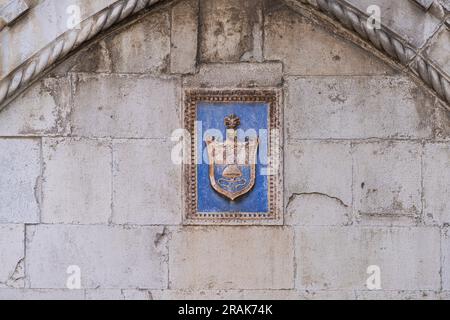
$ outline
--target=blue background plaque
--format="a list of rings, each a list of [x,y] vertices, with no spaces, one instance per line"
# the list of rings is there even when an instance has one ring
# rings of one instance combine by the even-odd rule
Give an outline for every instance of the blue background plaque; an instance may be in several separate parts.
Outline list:
[[[264,175],[262,169],[266,168],[268,155],[269,104],[262,102],[237,102],[233,103],[215,102],[199,102],[196,110],[197,132],[196,130],[197,144],[196,149],[197,155],[197,159],[201,159],[197,166],[197,211],[201,213],[262,213],[269,214],[268,188],[268,177]],[[234,113],[241,120],[239,141],[243,142],[245,138],[241,133],[255,131],[260,140],[257,159],[255,184],[252,190],[248,193],[233,201],[230,200],[216,192],[211,185],[209,175],[209,165],[206,150],[206,136],[211,129],[220,131],[223,139],[226,139],[226,128],[224,123],[224,119]]]

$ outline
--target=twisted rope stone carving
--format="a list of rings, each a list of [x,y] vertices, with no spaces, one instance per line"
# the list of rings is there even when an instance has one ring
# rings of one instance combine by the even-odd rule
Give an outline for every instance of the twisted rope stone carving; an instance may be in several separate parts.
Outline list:
[[[27,85],[40,74],[57,61],[63,58],[69,53],[82,44],[115,24],[136,13],[160,1],[161,0],[120,0],[115,3],[98,14],[82,22],[78,28],[69,31],[64,34],[21,66],[0,82],[0,111],[4,105],[6,100],[16,94],[19,90]]]
[[[414,68],[419,74],[422,80],[434,90],[445,101],[450,104],[450,82],[443,77],[443,75],[438,72],[432,65],[422,58],[423,57],[418,56],[414,64]]]
[[[410,65],[418,74],[423,81],[430,87],[444,100],[450,104],[450,83],[443,75],[426,60],[419,56],[417,52],[403,42],[397,37],[381,29],[370,28],[367,23],[367,17],[360,13],[353,10],[337,0],[317,0],[317,4],[320,11],[337,20],[345,27],[351,31],[355,32],[363,39],[373,44],[376,48],[385,53],[390,57],[405,66]]]

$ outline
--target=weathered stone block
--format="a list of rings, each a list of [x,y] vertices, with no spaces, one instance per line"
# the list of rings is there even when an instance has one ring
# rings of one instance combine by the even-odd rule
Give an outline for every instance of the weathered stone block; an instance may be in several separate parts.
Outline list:
[[[265,27],[264,55],[266,60],[279,60],[284,62],[286,73],[294,75],[360,75],[389,74],[393,73],[392,69],[383,62],[353,44],[332,34],[328,31],[290,9],[283,7],[266,14]]]
[[[153,300],[152,294],[149,290],[141,289],[143,290],[131,289],[93,289],[89,290],[86,290],[85,298],[86,300],[101,301],[107,301],[128,300],[132,301],[139,300],[137,301]]]
[[[282,85],[283,67],[281,63],[234,63],[232,64],[207,64],[201,65],[199,73],[195,75],[186,77],[183,80],[185,86],[196,87],[258,87],[271,86],[273,87]]]
[[[68,266],[79,266],[81,274],[81,288],[86,289],[106,288],[113,289],[122,289],[141,288],[162,289],[167,287],[167,252],[163,228],[156,227],[128,228],[101,226],[60,226],[42,225],[31,227],[27,235],[27,251],[26,268],[30,288],[65,288],[70,274],[66,274]]]
[[[196,65],[198,41],[198,22],[199,0],[189,0],[176,4],[172,9],[171,36],[170,67],[172,73],[194,73],[196,69]]]
[[[43,142],[44,180],[43,178],[42,222],[49,223],[83,224],[98,223],[107,223],[111,215],[111,180],[111,161],[112,155],[110,142],[103,140],[44,138]]]
[[[440,300],[446,300],[444,301],[450,300],[450,291],[444,290],[446,291],[441,291],[439,295]]]
[[[285,156],[285,165],[286,169],[285,182],[288,197],[294,197],[312,194],[326,201],[332,201],[338,206],[350,206],[352,202],[352,160],[350,147],[350,143],[343,142],[339,143],[328,142],[297,141],[289,143],[286,147]]]
[[[247,1],[235,0],[201,0],[200,18],[201,24],[200,35],[201,33],[200,44],[201,61],[206,62],[217,62],[257,61],[261,61],[262,55],[262,11],[261,0],[251,0]]]
[[[0,3],[0,31],[5,25],[9,25],[26,12],[29,8],[28,4],[23,0],[15,0],[13,1],[9,1],[6,3]]]
[[[341,77],[337,78],[327,77],[318,77],[302,78],[288,77],[287,84],[288,94],[286,112],[287,138],[312,139],[334,138],[338,139],[379,138],[398,137],[423,138],[432,136],[432,121],[433,99],[429,97],[412,82],[404,78],[388,77]]]
[[[434,118],[435,126],[434,131],[435,139],[438,140],[449,140],[450,138],[450,110],[445,108],[443,105],[438,105],[438,106],[435,111],[435,120]]]
[[[123,294],[122,290],[116,289],[93,289],[89,290],[86,290],[85,294],[85,298],[86,300],[99,301],[113,301],[124,300],[125,298]]]
[[[154,300],[186,300],[190,301],[199,300],[273,300],[297,300],[300,296],[296,291],[292,290],[162,290],[158,291],[152,291],[151,294]]]
[[[152,292],[148,290],[143,289],[139,290],[135,289],[121,289],[123,290],[115,289],[94,289],[90,290],[86,290],[85,298],[86,300],[101,301],[116,301],[120,300],[135,301],[142,301],[153,300]]]
[[[126,301],[127,300],[137,300],[141,301],[146,300],[153,300],[153,297],[151,291],[147,290],[122,290],[122,293]]]
[[[320,301],[325,300],[355,300],[355,294],[353,290],[321,290],[313,291],[309,290],[305,290],[303,291],[299,291],[301,301],[302,300],[316,300]]]
[[[71,56],[67,58],[64,62],[60,64],[50,71],[50,75],[55,77],[68,76],[69,72],[104,73],[112,73],[112,64],[111,55],[106,45],[105,40],[101,40],[96,42],[95,42]]]
[[[436,222],[441,224],[450,223],[450,147],[450,143],[438,143],[434,144],[428,144],[425,146],[424,157],[423,179],[424,191],[424,213],[425,219],[431,223]]]
[[[444,229],[443,227],[442,236],[442,240],[441,244],[442,248],[441,253],[442,251],[442,284],[443,290],[449,291],[450,289],[450,229],[447,225]]]
[[[0,112],[0,136],[25,136],[48,135],[63,134],[67,133],[69,129],[68,118],[70,111],[70,84],[67,78],[62,78],[58,79],[52,78],[46,78],[35,84]]]
[[[348,300],[355,299],[355,295],[351,290],[343,291],[324,290],[320,291],[312,291],[306,290],[302,291],[290,290],[157,290],[159,291],[151,290],[151,296],[153,300],[186,300],[190,301],[197,300],[241,300],[245,301],[250,300],[341,300],[343,299]],[[146,300],[146,294],[138,296],[139,300]]]
[[[74,107],[72,116],[73,124],[73,134],[78,136],[95,137],[138,138],[160,138],[169,137],[174,130],[180,127],[179,108],[179,82],[174,79],[159,79],[146,76],[128,75],[124,76],[114,75],[83,75],[75,76]]]
[[[0,185],[0,223],[35,223],[39,222],[39,203],[40,199],[39,186],[39,179],[41,175],[40,148],[40,141],[36,139],[0,139],[0,170],[1,174]]]
[[[0,300],[14,300],[21,301],[25,300],[38,301],[47,300],[51,301],[56,300],[85,300],[85,294],[84,290],[56,290],[48,289],[44,290],[40,289],[0,289]]]
[[[106,47],[108,49],[112,63],[112,71],[118,73],[164,73],[169,69],[170,51],[170,13],[166,10],[154,12],[142,18],[139,22],[132,25],[116,34],[105,39]]]
[[[113,222],[119,224],[145,224],[149,225],[170,224],[179,224],[181,220],[181,167],[173,163],[171,159],[171,143],[156,140],[146,141],[124,140],[114,143],[114,179]]]
[[[399,291],[377,290],[373,290],[371,291],[357,291],[356,296],[358,300],[439,300],[440,296],[436,291]]]
[[[422,149],[420,144],[407,142],[376,142],[374,143],[359,143],[354,145],[354,205],[357,213],[366,216],[408,216],[412,219],[417,218],[421,213],[421,195],[422,191],[421,184],[421,155]]]
[[[25,256],[25,245],[24,247],[25,240],[24,225],[0,225],[0,287],[11,286],[15,287],[18,280],[23,279],[23,267],[21,263]],[[1,289],[0,291],[0,298],[1,296]]]
[[[309,225],[314,226],[326,226],[345,225],[351,223],[352,219],[351,212],[351,208],[338,199],[329,197],[323,195],[310,193],[299,195],[292,195],[287,206],[287,213],[285,216],[285,223],[288,225],[298,225],[305,226]]]
[[[225,227],[207,228],[188,227],[173,233],[170,245],[170,287],[174,289],[288,289],[293,288],[293,278],[294,272],[293,259],[293,232],[290,228],[267,227],[249,227],[231,228]]]
[[[439,290],[440,284],[440,232],[438,228],[423,227],[401,228],[392,227],[388,228],[370,227],[298,227],[296,231],[297,288],[308,289],[339,290],[346,289],[367,290],[366,281],[371,276],[367,272],[368,267],[374,265],[379,266],[381,271],[381,289],[386,290]]]

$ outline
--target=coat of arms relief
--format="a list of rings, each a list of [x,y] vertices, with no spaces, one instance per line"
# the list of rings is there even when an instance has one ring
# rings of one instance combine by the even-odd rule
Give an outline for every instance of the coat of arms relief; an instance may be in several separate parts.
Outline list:
[[[281,94],[279,90],[266,90],[188,90],[185,94],[185,107],[184,118],[185,128],[189,132],[190,146],[190,158],[184,169],[185,224],[281,224],[283,207],[282,189],[281,114],[280,106]]]
[[[233,201],[251,191],[255,184],[257,156],[259,141],[258,137],[246,137],[245,142],[239,142],[238,137],[237,130],[240,125],[240,118],[233,114],[224,119],[224,123],[226,128],[226,139],[224,143],[219,142],[212,136],[207,138],[207,145],[208,157],[210,169],[209,174],[211,185],[215,191]]]

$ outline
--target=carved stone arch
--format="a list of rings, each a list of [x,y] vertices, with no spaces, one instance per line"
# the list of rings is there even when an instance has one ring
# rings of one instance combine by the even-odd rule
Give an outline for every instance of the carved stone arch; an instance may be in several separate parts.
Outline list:
[[[415,79],[420,79],[448,108],[450,103],[450,82],[448,76],[433,62],[421,54],[421,48],[416,48],[408,43],[406,38],[396,34],[385,25],[381,25],[381,29],[371,29],[366,25],[367,15],[353,7],[345,0],[281,0],[292,8],[312,17],[320,23],[330,26],[338,33],[362,48],[383,57]],[[110,29],[125,20],[160,3],[173,2],[172,0],[119,0],[89,17],[80,23],[79,27],[65,32],[56,39],[32,56],[23,60],[20,65],[0,80],[0,110],[54,65],[98,35]]]

